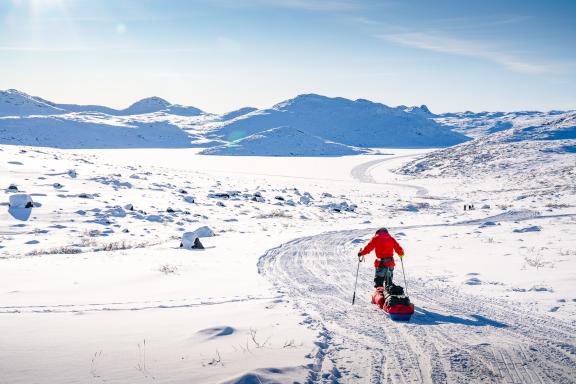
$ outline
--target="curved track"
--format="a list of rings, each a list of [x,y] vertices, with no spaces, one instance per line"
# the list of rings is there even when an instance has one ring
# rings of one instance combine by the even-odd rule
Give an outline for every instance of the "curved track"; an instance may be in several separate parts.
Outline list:
[[[316,365],[310,372],[310,382],[431,383],[459,383],[478,382],[501,383],[574,383],[576,368],[575,326],[544,316],[517,309],[510,303],[477,296],[465,295],[446,288],[425,286],[417,280],[409,280],[410,296],[416,300],[417,312],[410,323],[396,323],[389,320],[383,311],[370,304],[367,293],[371,291],[372,269],[363,266],[358,291],[365,294],[357,297],[357,305],[350,305],[355,265],[353,256],[356,245],[351,241],[371,234],[366,231],[339,231],[295,240],[267,252],[259,261],[259,270],[275,284],[281,294],[295,301],[297,308],[305,313],[309,323],[320,328],[323,339],[318,342],[319,348]]]
[[[319,330],[318,351],[308,377],[310,383],[472,383],[576,383],[576,325],[516,308],[512,303],[464,294],[445,287],[425,285],[418,280],[408,280],[410,293],[418,308],[410,323],[397,323],[390,321],[385,313],[370,303],[367,292],[371,292],[372,270],[369,266],[363,266],[359,280],[357,304],[351,307],[351,299],[356,268],[354,253],[359,238],[365,240],[373,232],[365,229],[333,232],[297,239],[268,251],[259,261],[259,271],[273,282],[281,295],[290,300],[306,319],[305,323]],[[366,173],[381,160],[368,163],[357,172]],[[476,221],[437,225],[476,225]],[[517,220],[520,218],[496,217],[491,220]],[[404,231],[417,227],[403,227]]]

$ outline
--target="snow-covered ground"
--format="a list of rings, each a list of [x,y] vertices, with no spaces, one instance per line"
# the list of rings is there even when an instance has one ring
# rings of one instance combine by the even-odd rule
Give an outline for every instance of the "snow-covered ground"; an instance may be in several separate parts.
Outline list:
[[[0,186],[4,189],[0,218],[0,383],[157,382],[163,383],[370,382],[539,382],[572,383],[576,374],[576,294],[576,194],[564,184],[558,199],[512,197],[539,188],[539,180],[527,178],[511,187],[507,175],[482,177],[401,175],[390,172],[431,151],[387,149],[384,155],[361,155],[331,158],[293,158],[201,156],[196,149],[132,149],[64,150],[0,145]],[[405,262],[408,291],[417,311],[410,324],[395,324],[371,304],[372,259],[361,266],[357,305],[350,306],[358,249],[379,226],[388,226],[407,251]],[[206,225],[213,229],[217,236],[201,239],[205,250],[179,249],[181,233]],[[31,209],[8,208],[9,195],[28,194],[35,204]],[[394,281],[403,284],[401,269],[397,268]],[[475,210],[463,212],[463,204],[474,204]]]
[[[158,382],[169,383],[415,382],[575,383],[576,371],[576,159],[575,112],[452,113],[435,116],[425,107],[394,107],[367,101],[304,94],[262,110],[247,107],[219,116],[152,96],[121,110],[91,105],[59,104],[14,90],[0,92],[0,244],[0,383]],[[356,306],[350,306],[358,250],[380,226],[387,226],[408,252],[405,259],[407,290],[417,310],[410,324],[393,323],[369,302],[373,275],[372,259],[361,265]],[[204,249],[181,249],[181,237],[207,225],[210,236],[201,238]],[[400,267],[396,268],[395,282],[405,284]],[[441,149],[399,149],[391,147],[448,147]]]

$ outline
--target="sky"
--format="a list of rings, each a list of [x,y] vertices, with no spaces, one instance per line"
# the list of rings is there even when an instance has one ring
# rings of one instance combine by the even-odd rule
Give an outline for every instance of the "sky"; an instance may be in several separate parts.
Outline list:
[[[392,106],[425,104],[434,112],[576,109],[576,0],[492,0],[474,1],[452,0],[86,0],[0,0],[0,89],[13,88],[60,103],[97,104],[123,108],[143,97],[160,96],[173,103],[195,106],[209,112],[221,113],[246,106],[264,108],[303,93],[367,99]]]

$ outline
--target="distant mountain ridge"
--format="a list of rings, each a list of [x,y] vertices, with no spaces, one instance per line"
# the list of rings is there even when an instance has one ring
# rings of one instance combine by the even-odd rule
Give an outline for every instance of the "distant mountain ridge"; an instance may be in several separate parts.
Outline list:
[[[430,111],[424,106],[415,108],[414,113],[406,112],[404,106],[395,108],[363,99],[353,100],[339,97],[334,98],[313,94],[305,94],[279,103],[268,109],[254,111],[217,125],[207,134],[210,138],[228,141],[234,141],[275,127],[288,126],[314,136],[320,137],[326,140],[350,146],[367,148],[376,147],[443,147],[461,143],[469,139],[465,136],[455,132],[434,122],[428,115]]]
[[[162,112],[169,114],[183,116],[198,116],[206,113],[199,109],[191,106],[185,106],[177,104],[173,104],[159,97],[150,97],[142,99],[134,103],[125,109],[119,110],[113,108],[97,105],[61,104],[52,102],[36,96],[32,96],[26,93],[14,89],[10,89],[5,91],[0,91],[0,116],[55,115],[69,113],[101,113],[114,116],[123,116]]]
[[[0,143],[7,144],[72,148],[174,148],[208,148],[201,153],[217,155],[304,156],[336,156],[368,152],[373,148],[450,148],[455,157],[467,156],[465,148],[480,154],[479,146],[503,146],[507,142],[530,142],[532,147],[546,148],[559,152],[572,150],[569,140],[573,140],[576,111],[568,112],[555,111],[547,112],[526,111],[514,112],[465,112],[433,114],[426,105],[409,107],[404,105],[393,107],[363,99],[352,100],[340,97],[330,97],[314,94],[305,94],[277,103],[266,109],[247,107],[219,115],[207,113],[194,107],[175,104],[156,96],[142,99],[121,110],[95,105],[60,104],[16,90],[0,91]]]

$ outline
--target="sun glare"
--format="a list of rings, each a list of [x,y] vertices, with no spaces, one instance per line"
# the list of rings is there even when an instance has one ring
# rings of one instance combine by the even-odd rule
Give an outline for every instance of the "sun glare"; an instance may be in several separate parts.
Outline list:
[[[55,9],[59,9],[64,8],[64,4],[65,0],[11,0],[12,4],[16,6],[24,6],[28,8],[31,13],[35,14],[39,14],[49,10]]]

